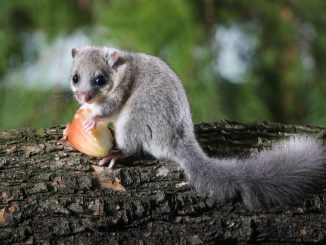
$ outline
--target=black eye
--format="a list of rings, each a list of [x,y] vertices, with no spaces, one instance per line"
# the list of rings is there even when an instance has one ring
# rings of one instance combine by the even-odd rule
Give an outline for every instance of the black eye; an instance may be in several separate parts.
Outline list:
[[[98,86],[102,86],[106,84],[106,78],[104,76],[100,75],[96,77],[95,81],[95,85]]]
[[[76,74],[75,74],[72,79],[74,84],[77,84],[79,81],[79,76]]]

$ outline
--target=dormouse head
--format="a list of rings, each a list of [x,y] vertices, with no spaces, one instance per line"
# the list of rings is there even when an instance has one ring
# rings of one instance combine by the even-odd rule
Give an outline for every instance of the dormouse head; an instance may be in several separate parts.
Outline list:
[[[80,48],[76,48],[72,49],[73,64],[70,82],[71,88],[76,98],[81,104],[88,103],[95,103],[93,102],[101,103],[120,81],[126,65],[126,60],[122,51],[113,48],[103,47],[84,47]]]

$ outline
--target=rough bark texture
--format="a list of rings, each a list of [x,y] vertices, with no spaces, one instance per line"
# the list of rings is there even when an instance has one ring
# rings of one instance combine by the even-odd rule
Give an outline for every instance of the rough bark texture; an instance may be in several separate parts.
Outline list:
[[[57,144],[62,134],[63,127],[46,129],[25,129],[10,131],[0,131],[0,244],[18,243],[31,244],[91,244],[95,243],[104,244],[223,244],[263,242],[267,244],[284,243],[326,242],[326,191],[299,201],[296,205],[282,209],[248,211],[240,201],[218,204],[202,195],[193,191],[188,185],[182,185],[184,178],[176,164],[141,157],[125,160],[116,166],[116,174],[126,189],[125,193],[101,187],[101,180],[91,170],[90,163],[96,163],[98,159],[88,157],[67,146]],[[232,122],[223,122],[219,124],[200,124],[195,127],[198,138],[205,151],[211,156],[228,157],[232,156],[243,157],[256,152],[275,141],[293,134],[310,134],[324,138],[324,128],[286,125],[266,123],[262,124],[243,124]]]

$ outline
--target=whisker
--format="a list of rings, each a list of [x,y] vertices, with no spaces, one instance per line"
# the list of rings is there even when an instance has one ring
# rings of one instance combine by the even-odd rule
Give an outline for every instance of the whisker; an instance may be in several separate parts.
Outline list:
[[[62,92],[60,93],[53,93],[50,97],[51,100],[54,101],[63,101],[74,100],[74,94],[72,93]]]

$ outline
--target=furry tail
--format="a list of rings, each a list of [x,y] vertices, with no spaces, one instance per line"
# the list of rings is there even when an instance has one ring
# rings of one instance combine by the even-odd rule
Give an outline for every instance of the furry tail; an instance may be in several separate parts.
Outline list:
[[[190,181],[198,191],[206,193],[220,201],[224,201],[232,198],[240,197],[248,208],[262,206],[267,207],[276,206],[280,206],[294,201],[317,189],[326,175],[326,150],[318,140],[307,136],[301,136],[291,138],[275,145],[269,150],[263,150],[255,157],[247,159],[218,159],[210,158],[205,155],[197,144],[187,148],[180,158],[181,165]]]

